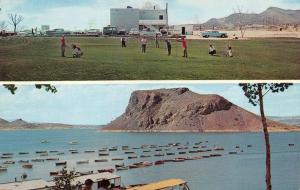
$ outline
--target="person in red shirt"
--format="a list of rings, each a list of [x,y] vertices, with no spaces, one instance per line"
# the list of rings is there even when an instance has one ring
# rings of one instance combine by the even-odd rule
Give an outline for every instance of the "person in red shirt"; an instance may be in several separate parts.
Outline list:
[[[187,42],[185,36],[183,36],[182,35],[181,40],[176,40],[179,42],[181,42],[183,50],[183,55],[184,53],[183,57],[188,58],[188,57]]]
[[[60,43],[61,41],[61,56],[64,57],[65,57],[65,53],[66,45],[64,34],[61,38]]]

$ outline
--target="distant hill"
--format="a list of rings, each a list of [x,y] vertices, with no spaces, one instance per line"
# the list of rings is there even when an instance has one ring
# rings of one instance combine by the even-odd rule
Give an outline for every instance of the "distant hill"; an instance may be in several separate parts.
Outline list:
[[[242,17],[243,23],[243,24],[248,25],[272,25],[293,24],[300,24],[300,10],[287,10],[275,7],[271,7],[259,14],[252,13],[252,14],[243,14],[236,13],[232,14],[227,17],[221,18],[219,19],[213,18],[202,24],[202,26],[206,27],[207,28],[212,28],[213,26],[221,28],[227,27],[238,26],[240,22],[240,21]]]
[[[186,88],[180,88],[178,89],[163,89],[144,91],[136,91],[132,93],[129,103],[124,114],[122,115],[102,129],[104,131],[116,131],[139,132],[257,132],[262,130],[261,118],[258,116],[232,103],[219,95],[205,95],[195,93]],[[298,127],[268,120],[269,128],[270,131],[300,131]]]
[[[300,116],[294,116],[290,117],[271,117],[269,118],[275,121],[282,122],[280,123],[285,123],[290,125],[294,125],[300,127]]]
[[[5,120],[0,118],[0,130],[20,130],[47,129],[63,129],[82,128],[98,128],[98,126],[79,125],[69,125],[65,124],[49,123],[33,123],[27,122],[21,119],[18,119],[11,122]]]

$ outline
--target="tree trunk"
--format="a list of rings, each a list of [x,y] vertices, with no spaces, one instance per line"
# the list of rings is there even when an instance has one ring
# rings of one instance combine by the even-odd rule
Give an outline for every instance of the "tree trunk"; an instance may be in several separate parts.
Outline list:
[[[263,127],[265,141],[266,151],[266,180],[266,190],[270,190],[272,189],[271,180],[271,159],[270,142],[268,128],[264,111],[263,92],[262,94],[263,86],[262,84],[258,84],[258,89],[260,106],[260,110]]]
[[[14,25],[14,33],[16,33],[17,25]]]

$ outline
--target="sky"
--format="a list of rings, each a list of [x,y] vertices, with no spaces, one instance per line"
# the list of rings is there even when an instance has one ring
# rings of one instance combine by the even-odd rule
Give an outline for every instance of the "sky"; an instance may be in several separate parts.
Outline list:
[[[288,9],[300,9],[300,0],[0,0],[0,7],[2,10],[0,13],[0,21],[7,20],[7,15],[10,13],[17,13],[23,15],[24,20],[20,25],[20,30],[36,27],[40,28],[41,25],[50,25],[51,29],[58,28],[64,28],[70,30],[80,30],[94,28],[101,28],[106,25],[110,24],[110,8],[121,8],[129,5],[133,7],[142,8],[150,4],[156,4],[161,8],[165,8],[165,4],[169,2],[169,14],[170,24],[177,24],[200,23],[204,22],[211,18],[219,18],[227,16],[233,13],[239,6],[244,12],[253,13],[259,13],[272,6]]]
[[[89,84],[79,85],[75,84],[55,85],[58,90],[57,94],[48,93],[42,90],[38,90],[32,85],[24,85],[18,86],[18,90],[16,95],[11,95],[10,92],[3,87],[0,87],[0,118],[6,119],[10,121],[17,119],[22,119],[30,122],[75,124],[96,125],[103,125],[108,123],[113,120],[124,112],[128,104],[131,93],[136,90],[144,90],[166,88],[170,88],[187,87],[194,92],[202,94],[217,94],[222,96],[237,105],[245,109],[254,113],[259,114],[259,107],[255,107],[248,103],[248,99],[244,95],[242,89],[236,84],[204,84],[195,82],[193,83],[175,82],[177,83],[157,83],[119,84]],[[283,93],[275,94],[270,93],[265,96],[265,111],[268,116],[300,116],[300,83],[293,86]]]

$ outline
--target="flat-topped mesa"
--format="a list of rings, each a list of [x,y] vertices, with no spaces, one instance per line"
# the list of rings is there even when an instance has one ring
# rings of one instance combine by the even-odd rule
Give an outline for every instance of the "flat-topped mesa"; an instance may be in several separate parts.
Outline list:
[[[124,114],[119,117],[102,129],[105,131],[135,131],[140,132],[144,131],[163,132],[187,132],[191,131],[204,132],[232,132],[261,131],[261,122],[260,117],[241,108],[233,104],[224,98],[218,95],[201,95],[193,92],[186,88],[177,88],[175,89],[164,89],[154,90],[136,91],[132,93],[129,103]],[[291,130],[290,126],[268,120],[271,129],[275,127],[278,130]]]

